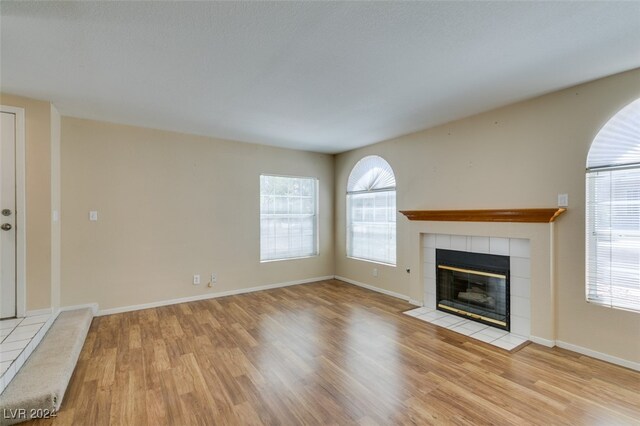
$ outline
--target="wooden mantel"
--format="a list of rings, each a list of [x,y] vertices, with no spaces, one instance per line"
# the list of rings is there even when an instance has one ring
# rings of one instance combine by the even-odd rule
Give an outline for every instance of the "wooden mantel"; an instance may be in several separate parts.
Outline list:
[[[510,222],[533,223],[547,223],[554,222],[556,218],[565,212],[566,208],[533,208],[531,209],[506,209],[484,210],[411,210],[399,211],[403,214],[410,220],[415,221],[456,221],[479,222]]]

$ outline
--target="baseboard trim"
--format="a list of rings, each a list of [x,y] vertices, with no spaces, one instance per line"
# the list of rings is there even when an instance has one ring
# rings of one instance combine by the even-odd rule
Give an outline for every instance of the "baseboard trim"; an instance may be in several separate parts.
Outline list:
[[[227,291],[186,297],[159,301],[135,305],[113,308],[97,310],[96,316],[102,316],[134,311],[183,303],[211,299],[260,291],[297,285],[333,279],[333,276],[324,276],[279,283],[271,284],[240,289]]]
[[[555,346],[556,346],[556,341],[554,340],[545,339],[540,337],[535,336],[531,336],[530,335],[529,340],[534,343],[551,348]]]
[[[637,371],[640,371],[640,363],[627,360],[579,346],[565,342],[561,341],[556,341],[557,346],[561,348],[569,350],[584,355],[614,364]]]
[[[640,371],[640,363],[627,360],[603,353],[565,342],[557,340],[550,340],[534,336],[530,336],[529,340],[534,343],[536,343],[550,348],[555,346],[597,359],[637,371]]]
[[[348,278],[336,275],[334,278],[341,281],[370,290],[403,300],[411,303],[412,299],[408,296],[398,293],[384,289],[376,287],[372,285],[353,280]],[[419,303],[417,306],[421,306]]]
[[[53,310],[52,308],[44,308],[42,309],[32,310],[26,311],[25,316],[28,317],[41,315],[50,314],[54,311]]]

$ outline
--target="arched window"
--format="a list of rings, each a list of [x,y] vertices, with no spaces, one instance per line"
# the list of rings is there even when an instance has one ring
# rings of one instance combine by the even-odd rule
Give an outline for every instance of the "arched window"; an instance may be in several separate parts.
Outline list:
[[[395,176],[391,167],[384,159],[378,156],[368,156],[361,159],[354,167],[349,176],[347,187],[347,253],[348,257],[396,265],[396,183]]]
[[[588,154],[586,176],[586,296],[588,301],[610,307],[636,311],[640,311],[640,98],[624,108],[608,121],[595,138]]]

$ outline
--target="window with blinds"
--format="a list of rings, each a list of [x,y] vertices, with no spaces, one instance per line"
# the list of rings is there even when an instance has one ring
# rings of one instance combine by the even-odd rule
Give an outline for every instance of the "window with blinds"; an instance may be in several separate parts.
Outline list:
[[[281,260],[313,256],[318,254],[317,195],[318,180],[314,178],[260,175],[260,261],[266,261]]]
[[[359,161],[354,167],[349,177],[347,187],[347,253],[348,257],[394,265],[396,264],[396,185],[395,176],[389,164],[379,156],[367,156]]]
[[[640,311],[640,99],[623,109],[606,124],[596,137],[589,152],[586,177],[586,280],[586,296],[588,301],[610,307],[635,311]]]

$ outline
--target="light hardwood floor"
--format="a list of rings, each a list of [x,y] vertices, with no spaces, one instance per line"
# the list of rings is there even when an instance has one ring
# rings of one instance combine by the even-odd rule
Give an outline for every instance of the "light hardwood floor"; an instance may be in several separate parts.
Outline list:
[[[314,424],[466,424],[574,424],[640,424],[640,373],[560,349],[550,349],[533,344],[511,354],[400,313],[413,307],[397,299],[332,280],[330,281],[95,318],[57,419],[37,421],[33,424],[123,425]]]

